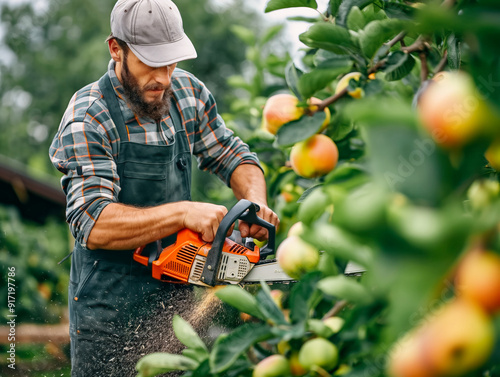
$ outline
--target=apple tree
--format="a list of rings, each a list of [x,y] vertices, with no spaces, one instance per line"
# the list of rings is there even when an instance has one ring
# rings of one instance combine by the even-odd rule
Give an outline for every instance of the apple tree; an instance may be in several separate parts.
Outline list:
[[[328,7],[299,38],[308,47],[300,63],[289,60],[282,72],[288,89],[281,88],[267,94],[261,112],[243,114],[254,127],[246,131],[249,144],[257,148],[266,170],[271,199],[282,218],[277,256],[282,268],[297,280],[294,284],[269,287],[264,281],[255,293],[232,285],[216,291],[218,298],[245,314],[246,322],[207,346],[180,316],[173,323],[177,337],[186,347],[182,355],[154,354],[145,356],[137,365],[140,376],[151,376],[174,370],[185,371],[185,376],[391,376],[395,377],[440,376],[492,376],[500,373],[500,186],[498,176],[500,165],[500,57],[496,42],[500,36],[500,4],[493,0],[400,1],[394,0],[330,0]],[[315,0],[269,0],[266,13],[292,7],[318,8]],[[345,267],[350,261],[364,271],[346,276]],[[254,100],[262,96],[261,92],[252,94]]]

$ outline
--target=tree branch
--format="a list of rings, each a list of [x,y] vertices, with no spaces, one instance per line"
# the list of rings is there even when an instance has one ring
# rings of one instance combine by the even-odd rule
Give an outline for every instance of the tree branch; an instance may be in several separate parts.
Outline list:
[[[340,300],[342,301],[337,301],[333,307],[322,317],[322,320],[335,316],[343,309],[347,306],[348,302],[347,300]]]
[[[406,32],[404,31],[402,31],[395,37],[390,41],[387,44],[390,48],[394,46],[396,43],[401,42],[402,46],[404,44],[403,40],[406,35]]]
[[[344,96],[348,92],[348,88],[347,87],[338,93],[332,96],[327,98],[320,103],[315,110],[316,111],[311,111],[311,114],[320,111],[324,110],[327,107],[335,102],[340,98]]]
[[[436,67],[433,73],[436,74],[441,71],[445,68],[447,64],[447,60],[448,54],[447,50],[445,50],[442,58]]]
[[[425,51],[429,49],[430,49],[430,44],[429,46],[428,42],[421,38],[418,38],[412,45],[405,47],[401,48],[402,51],[408,53]]]
[[[429,69],[427,61],[427,55],[425,51],[421,51],[419,54],[419,55],[421,62],[421,70],[420,75],[421,83],[422,83],[427,80],[427,79],[429,75]]]

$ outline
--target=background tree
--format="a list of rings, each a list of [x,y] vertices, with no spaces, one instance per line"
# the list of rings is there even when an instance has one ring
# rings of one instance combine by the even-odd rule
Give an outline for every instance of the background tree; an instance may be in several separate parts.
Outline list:
[[[0,115],[0,131],[3,135],[0,144],[1,153],[31,166],[36,170],[56,174],[47,157],[47,150],[69,100],[74,92],[88,83],[96,80],[105,72],[110,56],[104,41],[109,34],[109,16],[115,0],[93,0],[85,1],[49,0],[35,9],[32,3],[13,4],[9,3],[3,4],[1,10],[1,20],[5,33],[2,46],[4,59],[0,62],[0,96],[2,100]],[[203,2],[191,0],[178,2],[178,6],[183,16],[185,30],[195,45],[200,58],[178,65],[191,71],[206,83],[217,99],[222,110],[228,109],[223,100],[228,90],[226,78],[241,71],[241,64],[245,58],[245,49],[231,31],[231,26],[250,24],[257,28],[260,22],[254,11],[244,6],[244,0],[235,0],[225,6],[216,6],[210,1]]]

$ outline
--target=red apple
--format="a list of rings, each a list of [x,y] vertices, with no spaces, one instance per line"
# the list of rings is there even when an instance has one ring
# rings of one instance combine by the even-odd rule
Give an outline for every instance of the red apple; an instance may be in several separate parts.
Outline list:
[[[328,173],[334,169],[338,161],[339,155],[338,148],[331,138],[322,134],[317,134],[304,141],[295,144],[292,149],[290,155],[290,160],[292,168],[298,175],[307,178],[314,178],[322,176]]]

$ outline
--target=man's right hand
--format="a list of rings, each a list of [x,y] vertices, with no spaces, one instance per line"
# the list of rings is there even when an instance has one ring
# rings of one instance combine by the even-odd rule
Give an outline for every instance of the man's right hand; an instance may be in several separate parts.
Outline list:
[[[223,206],[200,202],[186,202],[187,208],[183,221],[183,227],[191,230],[200,234],[202,239],[206,242],[213,242],[221,221],[228,212],[227,208]],[[230,235],[234,227],[234,223],[227,234]]]

